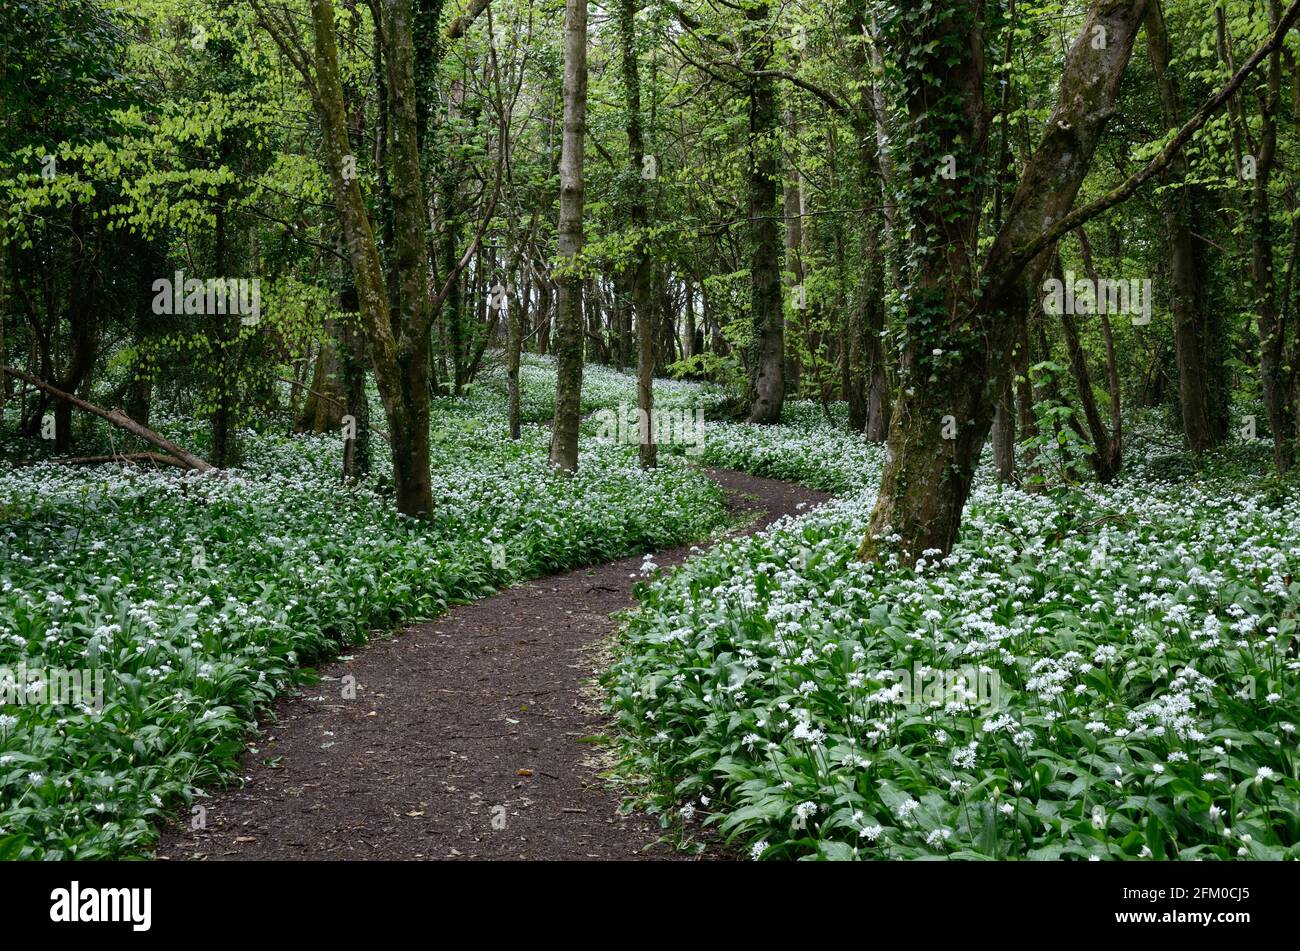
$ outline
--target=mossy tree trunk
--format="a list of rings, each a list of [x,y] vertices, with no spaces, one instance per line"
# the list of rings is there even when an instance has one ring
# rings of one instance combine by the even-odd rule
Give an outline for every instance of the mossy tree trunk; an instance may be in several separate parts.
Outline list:
[[[281,46],[309,79],[309,87],[322,129],[322,145],[349,258],[368,349],[389,428],[397,509],[408,516],[425,517],[432,513],[429,441],[430,403],[430,315],[423,190],[419,164],[410,0],[386,0],[382,5],[384,19],[388,168],[391,186],[394,236],[394,287],[387,286],[371,222],[357,176],[346,172],[351,154],[331,0],[311,0],[315,59],[309,64],[301,61],[300,53],[281,40]]]
[[[978,247],[980,209],[989,177],[982,25],[983,2],[944,0],[925,11],[900,9],[882,28],[882,37],[894,54],[905,90],[909,128],[902,133],[909,172],[905,207],[908,219],[907,336],[900,368],[901,388],[888,439],[888,455],[876,504],[859,556],[870,560],[894,549],[903,564],[911,564],[927,550],[947,555],[955,542],[978,459],[991,427],[995,405],[1012,370],[1017,329],[1028,309],[1027,265],[1019,249],[1029,248],[1050,221],[1059,221],[1071,208],[1113,104],[1146,8],[1146,0],[1094,0],[1066,59],[1058,100],[1042,140],[1028,161],[1000,232],[984,256]]]

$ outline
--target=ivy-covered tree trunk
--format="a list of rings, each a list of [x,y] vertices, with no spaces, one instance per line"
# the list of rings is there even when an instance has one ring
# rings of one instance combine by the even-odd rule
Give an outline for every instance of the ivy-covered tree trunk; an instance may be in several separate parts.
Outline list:
[[[587,89],[587,0],[566,0],[563,97],[563,136],[560,169],[560,208],[557,241],[560,273],[557,278],[556,327],[555,347],[557,382],[550,460],[559,469],[571,472],[577,469],[584,344],[584,328],[580,256],[583,245],[584,167],[584,144]]]
[[[743,42],[749,51],[748,189],[750,226],[751,314],[754,340],[751,348],[748,422],[779,423],[785,395],[784,356],[784,321],[781,272],[782,243],[779,228],[780,212],[778,201],[780,173],[779,110],[774,78],[764,73],[773,54],[771,7],[767,1],[747,7]]]
[[[907,337],[901,365],[901,391],[889,434],[888,455],[877,502],[859,555],[870,560],[894,549],[903,564],[912,564],[926,552],[948,553],[954,545],[979,456],[992,423],[995,402],[1012,368],[1018,314],[1027,313],[1029,292],[1019,249],[1029,248],[1048,222],[1060,220],[1071,208],[1113,104],[1146,8],[1146,0],[1094,0],[1065,63],[1058,100],[1042,140],[1028,162],[1000,232],[980,265],[978,226],[982,197],[989,178],[984,98],[983,3],[979,0],[942,0],[923,9],[899,5],[880,23],[882,38],[893,53],[904,88],[910,128],[902,135],[909,179],[904,201],[911,255],[907,276]]]

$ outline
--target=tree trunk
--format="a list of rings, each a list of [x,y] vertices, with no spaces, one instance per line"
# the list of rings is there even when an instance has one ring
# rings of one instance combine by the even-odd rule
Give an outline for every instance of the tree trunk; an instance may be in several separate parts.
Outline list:
[[[583,244],[584,168],[584,144],[587,92],[587,0],[566,0],[563,96],[564,127],[560,171],[561,188],[557,246],[560,273],[557,278],[556,333],[555,349],[557,370],[557,384],[550,456],[551,463],[563,471],[574,472],[577,467],[584,343],[583,288],[580,260]]]
[[[639,459],[642,468],[653,468],[657,462],[657,449],[650,424],[654,410],[652,380],[655,363],[653,312],[651,297],[651,260],[644,232],[647,216],[647,203],[643,172],[645,155],[641,108],[641,95],[635,24],[638,0],[619,0],[618,27],[626,112],[626,130],[629,154],[629,179],[632,193],[629,211],[629,225],[635,236],[635,249],[631,271],[632,298],[636,329],[637,359],[637,403],[639,418],[646,420],[646,430],[639,433]]]
[[[1014,484],[1016,479],[1015,470],[1015,449],[1016,423],[1013,390],[1009,376],[996,402],[993,426],[993,454],[1000,484]]]
[[[893,535],[901,563],[910,565],[927,550],[947,555],[955,541],[978,459],[992,422],[994,404],[1011,372],[1017,324],[1028,306],[1026,268],[1017,253],[1071,208],[1113,104],[1147,5],[1145,0],[1095,0],[1065,61],[1058,100],[1041,143],[1028,162],[1004,224],[979,268],[979,218],[988,142],[984,95],[982,1],[944,0],[929,14],[903,13],[884,36],[895,52],[908,100],[910,243],[914,250],[907,286],[908,332],[900,373],[904,376],[888,442],[889,453],[876,506],[859,556],[870,560],[882,555],[881,540]],[[1107,41],[1092,43],[1100,27]]]
[[[7,292],[7,274],[8,262],[7,247],[4,235],[0,230],[0,367],[8,363],[7,339],[5,333],[5,316],[7,312],[8,301]],[[0,430],[4,424],[4,416],[10,394],[9,377],[5,374],[0,372]]]
[[[330,319],[326,324],[325,331],[311,380],[297,426],[299,432],[321,433],[337,431],[341,423],[346,399],[342,378],[342,337],[338,323]]]
[[[883,90],[876,77],[883,76],[880,50],[868,25],[869,3],[863,2],[853,10],[850,26],[852,35],[864,38],[851,46],[852,66],[859,74],[872,76],[872,80],[861,84],[852,121],[858,144],[858,182],[864,209],[879,205],[881,210],[868,213],[864,237],[864,264],[860,289],[848,342],[850,425],[875,444],[887,440],[892,406],[885,349],[881,338],[886,324],[885,283],[896,275],[889,261],[894,255],[895,210],[891,197],[894,172],[885,117],[887,113]]]
[[[520,384],[519,379],[524,325],[526,313],[522,302],[527,300],[528,292],[526,286],[520,295],[520,306],[509,306],[507,317],[506,371],[508,395],[508,420],[510,440],[519,440],[521,435],[520,400]]]
[[[365,385],[367,360],[365,336],[358,325],[358,299],[355,286],[348,275],[344,277],[344,285],[339,294],[339,304],[342,315],[339,319],[340,369],[345,415],[352,418],[352,427],[346,427],[342,470],[345,479],[358,479],[369,475],[371,432],[369,406]]]
[[[426,518],[432,511],[428,425],[430,420],[428,261],[424,225],[424,205],[415,130],[415,110],[409,0],[385,0],[388,133],[388,165],[391,173],[394,227],[395,297],[398,320],[394,321],[374,233],[357,177],[344,173],[344,158],[351,155],[330,0],[311,0],[315,54],[313,99],[322,129],[322,145],[347,248],[370,355],[389,427],[397,508],[404,514]]]
[[[1089,458],[1098,482],[1105,484],[1111,482],[1117,474],[1117,461],[1110,443],[1110,438],[1102,422],[1093,391],[1086,356],[1074,318],[1067,310],[1060,314],[1072,373],[1076,383],[1076,389],[1084,414],[1093,451]]]
[[[752,75],[766,69],[773,52],[770,3],[766,1],[747,7],[744,41],[749,51],[750,79],[748,181],[750,228],[751,314],[754,340],[751,349],[748,422],[756,423],[779,423],[785,395],[784,360],[784,320],[781,279],[778,191],[780,152],[777,141],[779,115],[775,82],[769,75]]]
[[[697,354],[697,324],[695,308],[695,285],[688,275],[685,280],[684,285],[685,302],[684,313],[683,359],[689,359]]]
[[[1016,427],[1018,438],[1022,441],[1033,440],[1039,433],[1034,408],[1034,396],[1030,367],[1033,363],[1031,342],[1034,338],[1034,332],[1043,319],[1041,308],[1036,303],[1031,305],[1026,317],[1016,328],[1016,338],[1013,362],[1017,419]],[[1031,491],[1041,487],[1042,472],[1036,449],[1029,449],[1025,454],[1023,462],[1023,474],[1018,481],[1029,487]]]
[[[1123,462],[1123,426],[1119,375],[1109,314],[1106,309],[1101,309],[1100,320],[1105,347],[1107,371],[1107,388],[1110,405],[1110,433],[1106,431],[1097,412],[1087,369],[1086,356],[1075,332],[1073,344],[1067,338],[1072,366],[1076,364],[1075,375],[1081,389],[1081,401],[1086,388],[1087,400],[1084,405],[1089,427],[1093,435],[1093,444],[1100,458],[1094,461],[1094,470],[1100,482],[1109,482],[1120,472]],[[1093,262],[1091,246],[1084,228],[1076,230],[1085,271],[1094,288],[1101,286]]]
[[[1269,188],[1276,159],[1277,133],[1277,116],[1280,104],[1280,50],[1276,47],[1269,56],[1266,74],[1267,89],[1263,104],[1261,119],[1262,129],[1251,206],[1252,240],[1252,272],[1257,300],[1260,347],[1260,371],[1264,402],[1273,439],[1275,466],[1283,473],[1294,465],[1295,420],[1289,389],[1289,370],[1285,365],[1285,331],[1278,305],[1273,258],[1273,234]],[[1269,29],[1275,29],[1280,16],[1279,0],[1268,0]]]
[[[1188,164],[1185,156],[1180,153],[1171,164],[1166,180],[1181,184],[1164,197],[1164,209],[1169,255],[1171,306],[1179,381],[1179,399],[1185,440],[1191,452],[1200,453],[1214,447],[1221,439],[1220,427],[1215,424],[1209,356],[1218,352],[1212,339],[1217,329],[1198,289],[1198,265],[1191,225],[1191,210],[1198,187],[1187,183]],[[1167,131],[1176,130],[1183,123],[1183,108],[1176,82],[1169,70],[1171,55],[1161,2],[1149,3],[1145,23],[1148,48],[1161,101],[1162,120]]]
[[[539,275],[535,279],[538,298],[536,338],[536,352],[540,355],[546,355],[551,352],[551,345],[554,299],[552,286]]]

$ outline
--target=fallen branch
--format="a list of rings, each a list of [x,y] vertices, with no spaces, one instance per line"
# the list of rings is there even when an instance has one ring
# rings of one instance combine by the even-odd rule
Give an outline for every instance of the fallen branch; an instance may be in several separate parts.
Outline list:
[[[90,465],[112,463],[139,463],[146,462],[180,468],[188,471],[190,467],[175,457],[151,452],[140,452],[92,456],[59,458],[44,460],[25,460],[14,464],[19,467],[25,467],[43,464],[72,465]]]
[[[215,467],[132,419],[121,409],[105,410],[57,388],[28,373],[8,367],[0,367],[0,373],[6,374],[44,391],[84,411],[97,416],[173,456],[185,468],[200,472],[215,471]]]

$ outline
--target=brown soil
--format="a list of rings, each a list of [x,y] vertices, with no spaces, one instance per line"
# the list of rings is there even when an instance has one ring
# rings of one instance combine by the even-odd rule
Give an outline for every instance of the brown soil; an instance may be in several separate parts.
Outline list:
[[[243,785],[202,801],[207,828],[191,832],[188,813],[163,831],[157,852],[159,859],[599,859],[688,857],[664,843],[658,824],[645,815],[619,815],[620,793],[601,777],[603,749],[589,740],[610,729],[593,696],[591,680],[599,651],[617,627],[610,614],[631,607],[640,556],[524,583],[358,650],[351,659],[322,668],[323,681],[306,696],[279,701],[261,739],[251,745],[242,762]],[[803,488],[734,472],[712,471],[734,510],[753,519],[742,531],[754,531],[827,496]],[[680,564],[691,552],[685,547],[654,555],[660,566]],[[345,683],[355,683],[355,699],[343,699]]]

